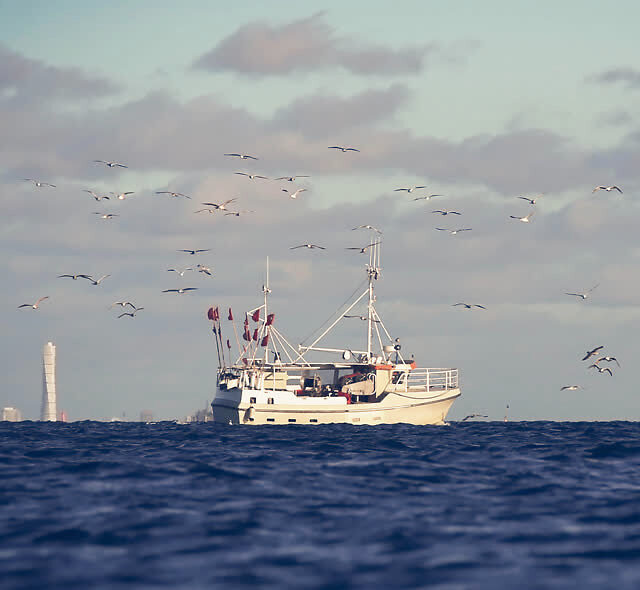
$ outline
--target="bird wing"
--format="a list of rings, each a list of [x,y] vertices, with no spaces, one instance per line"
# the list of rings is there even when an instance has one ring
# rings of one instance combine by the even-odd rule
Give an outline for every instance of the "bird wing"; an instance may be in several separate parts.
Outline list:
[[[328,149],[338,149],[343,150],[344,148],[340,146],[328,146]]]
[[[600,372],[608,372],[612,377],[612,373],[611,369],[607,368],[605,368]]]
[[[169,289],[161,291],[164,293],[169,292],[178,292],[178,289]]]
[[[230,156],[241,157],[241,154],[235,153],[227,153],[223,154],[226,156]]]
[[[409,189],[407,188],[397,188],[399,189],[394,189],[394,192],[403,191],[407,191],[408,193]]]
[[[439,231],[450,231],[445,228],[442,228],[436,227],[435,229]]]
[[[613,190],[614,189],[619,191],[621,193],[623,192],[618,186],[614,186],[610,188]]]
[[[483,309],[487,310],[485,309],[487,308],[483,306],[478,304],[474,304],[476,308],[477,307]]]
[[[355,148],[350,147],[345,149],[348,151],[360,152],[361,151]]]
[[[49,296],[45,296],[40,298],[36,301],[36,305],[45,300],[49,298]]]
[[[584,294],[576,293],[570,293],[566,292],[564,293],[568,295],[582,297],[583,295]]]
[[[33,307],[33,305],[31,304],[22,304],[18,306],[18,308],[29,307]]]
[[[185,291],[196,290],[199,288],[186,287],[188,288],[184,288],[181,290]]]
[[[461,213],[460,212],[452,211],[447,212],[450,214],[461,215]]]

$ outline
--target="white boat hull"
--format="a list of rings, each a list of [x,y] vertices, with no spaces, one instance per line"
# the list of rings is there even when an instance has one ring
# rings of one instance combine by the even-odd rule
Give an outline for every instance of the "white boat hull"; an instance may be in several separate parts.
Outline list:
[[[380,402],[346,404],[344,398],[301,398],[298,404],[262,404],[245,402],[240,389],[226,391],[221,395],[216,395],[212,403],[214,421],[229,424],[255,425],[272,424],[324,424],[341,423],[363,425],[392,424],[401,423],[420,425],[440,425],[445,424],[446,415],[455,399],[460,396],[460,389],[456,388],[443,391],[435,395],[431,391],[423,396],[390,394]]]

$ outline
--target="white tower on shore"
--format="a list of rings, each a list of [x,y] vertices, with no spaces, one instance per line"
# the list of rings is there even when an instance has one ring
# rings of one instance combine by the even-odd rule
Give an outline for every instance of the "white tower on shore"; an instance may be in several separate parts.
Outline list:
[[[41,412],[41,421],[57,421],[57,415],[56,380],[56,346],[51,342],[47,342],[44,347],[43,356],[43,392]]]

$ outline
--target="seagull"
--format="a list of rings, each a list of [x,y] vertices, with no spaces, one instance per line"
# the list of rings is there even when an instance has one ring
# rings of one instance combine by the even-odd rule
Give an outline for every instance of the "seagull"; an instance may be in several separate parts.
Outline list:
[[[208,267],[201,264],[198,264],[196,268],[197,268],[198,272],[204,273],[210,276],[212,275],[211,268]]]
[[[289,248],[292,249],[304,248],[313,249],[320,249],[324,250],[327,248],[318,245],[307,243],[299,245]]]
[[[534,215],[534,211],[530,211],[526,216],[521,217],[510,215],[510,218],[515,219],[519,221],[524,223],[528,223],[530,222],[530,218]]]
[[[244,214],[250,213],[254,213],[256,211],[250,210],[242,210],[240,211],[229,211],[224,214],[226,216],[230,215],[238,217]]]
[[[225,156],[236,157],[237,157],[244,160],[247,159],[258,160],[258,158],[250,155],[245,154],[233,153],[226,153]]]
[[[444,210],[435,210],[431,212],[440,214],[444,216],[449,215],[447,214],[461,215],[461,213],[456,211],[443,209]]]
[[[462,422],[467,421],[467,420],[479,417],[484,418],[489,418],[487,417],[489,416],[476,413],[474,413],[464,417],[461,421]]]
[[[190,197],[185,194],[177,192],[167,191],[156,191],[155,194],[167,194],[171,196],[172,197],[182,197],[190,199],[192,197]]]
[[[360,251],[358,252],[360,253],[365,253],[368,248],[372,247],[381,243],[379,240],[378,242],[372,243],[364,247],[348,247],[344,249]]]
[[[600,367],[596,364],[593,364],[588,367],[589,368],[593,368],[597,369],[599,373],[601,373],[608,372],[612,377],[612,370],[607,367]]]
[[[337,149],[342,151],[343,153],[348,151],[361,152],[358,149],[351,147],[333,146],[329,146],[328,149]]]
[[[82,274],[65,274],[61,275],[58,275],[58,278],[72,278],[73,280],[77,280],[77,278],[88,278],[88,275]]]
[[[138,309],[132,302],[126,301],[117,301],[113,303],[112,303],[110,307],[111,308],[115,307],[117,305],[122,307],[123,308],[127,306],[131,306],[130,307],[135,310]]]
[[[474,307],[487,310],[485,309],[487,308],[483,306],[478,304],[469,304],[461,302],[459,303],[454,304],[451,306],[464,306],[465,309],[471,309]]]
[[[294,191],[296,192],[291,192],[287,189],[282,189],[283,192],[289,193],[289,197],[293,199],[296,199],[299,193],[303,192],[308,190],[305,188],[301,188]]]
[[[526,196],[521,196],[515,197],[519,199],[525,200],[531,205],[535,205],[538,199],[542,197],[543,195],[544,194],[540,194],[533,198],[525,197]]]
[[[36,187],[51,187],[56,188],[56,185],[49,183],[36,180],[27,178],[28,179],[23,179],[26,181],[33,182]]]
[[[436,227],[435,229],[439,231],[447,231],[452,235],[456,235],[460,232],[466,231],[470,231],[473,229],[471,228],[460,228],[451,230],[446,228],[442,228]]]
[[[372,230],[378,233],[378,234],[382,234],[382,231],[370,225],[362,225],[352,228],[352,231],[360,229],[367,229]]]
[[[276,178],[273,180],[285,180],[291,182],[295,181],[298,178],[307,178],[311,176],[305,175],[297,175],[295,176],[285,176]]]
[[[49,298],[49,296],[46,296],[39,298],[35,303],[31,304],[27,303],[19,305],[18,308],[30,307],[35,310],[38,309],[41,302]]]
[[[195,213],[207,212],[208,213],[213,214],[217,212],[217,209],[213,208],[205,208],[195,211]]]
[[[247,177],[252,180],[257,178],[262,179],[268,179],[268,177],[260,175],[244,173],[245,172],[235,172],[234,174],[238,175],[242,175]]]
[[[117,214],[107,213],[93,212],[93,214],[100,215],[101,219],[105,219],[106,220],[114,218],[115,217],[120,215]]]
[[[183,249],[179,250],[176,251],[180,252],[184,252],[187,253],[191,255],[195,255],[197,253],[210,251],[210,249]]]
[[[87,192],[93,196],[96,201],[107,200],[109,200],[109,196],[103,195],[99,195],[93,191],[87,189],[83,189],[83,192]]]
[[[568,385],[570,386],[565,386],[561,387],[560,391],[574,391],[582,388],[582,386],[578,385]]]
[[[94,162],[98,163],[102,163],[111,168],[118,167],[124,168],[128,168],[129,167],[125,165],[117,162],[112,161],[94,160]]]
[[[196,290],[198,288],[188,287],[187,288],[173,289],[162,290],[163,293],[174,292],[179,294],[183,294],[189,291]]]
[[[136,313],[144,309],[143,307],[138,308],[134,308],[132,312],[124,312],[117,316],[118,319],[123,317],[126,316],[133,318],[134,318]]]
[[[595,362],[596,364],[602,361],[609,362],[615,361],[619,368],[620,366],[620,364],[615,357],[607,356],[606,356],[598,358]]]
[[[608,192],[613,191],[611,190],[616,190],[621,193],[624,192],[617,186],[604,186],[600,185],[602,186],[598,186],[593,189],[592,193],[594,193],[599,190],[604,190]]]
[[[96,286],[100,284],[106,278],[112,276],[109,274],[105,275],[103,275],[103,276],[96,280],[90,275],[79,275],[83,278],[85,278],[91,281],[92,285]]]
[[[125,200],[128,195],[133,194],[134,194],[134,191],[130,191],[128,192],[117,193],[111,192],[110,194],[114,195],[118,200]]]
[[[420,196],[413,198],[413,201],[425,200],[427,201],[435,197],[440,197],[444,195],[438,194],[432,194],[430,195],[424,196]]]
[[[591,350],[586,352],[585,356],[582,359],[583,361],[588,359],[592,356],[594,356],[605,346],[599,346]]]
[[[573,293],[565,292],[567,295],[580,297],[583,301],[584,300],[588,298],[591,292],[599,286],[599,284],[597,284],[587,291],[583,293]]]
[[[347,318],[356,318],[365,321],[369,319],[368,316],[360,315],[345,315],[342,317]],[[380,323],[380,320],[375,319],[371,318],[371,321],[376,323]]]
[[[167,272],[176,272],[179,276],[183,277],[186,271],[191,271],[195,270],[191,267],[186,268],[181,270],[177,269],[170,268],[172,269],[167,269]]]
[[[203,202],[202,204],[207,206],[212,207],[217,210],[227,210],[226,207],[229,203],[235,202],[238,198],[232,198],[221,203]]]
[[[424,189],[428,187],[424,186],[413,186],[415,187],[404,188],[400,188],[394,189],[394,192],[405,191],[409,193],[411,193],[415,190],[420,189]]]

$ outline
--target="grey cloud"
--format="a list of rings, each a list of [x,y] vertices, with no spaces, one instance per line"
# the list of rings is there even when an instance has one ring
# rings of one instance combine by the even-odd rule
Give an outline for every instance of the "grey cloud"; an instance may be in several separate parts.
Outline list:
[[[48,100],[55,98],[62,98],[71,99],[106,96],[115,92],[118,88],[114,83],[103,77],[92,76],[80,69],[71,67],[65,68],[48,65],[40,60],[27,58],[11,50],[5,45],[0,42],[0,100],[8,102],[19,101],[18,102]]]
[[[324,21],[322,14],[315,15],[279,26],[258,22],[245,25],[220,42],[210,51],[199,57],[192,65],[196,68],[212,71],[234,71],[249,75],[280,75],[293,72],[307,71],[339,66],[355,74],[368,75],[376,74],[397,75],[420,72],[423,68],[426,56],[437,49],[432,45],[400,49],[354,42],[346,38],[337,36],[330,26]]]
[[[628,88],[635,89],[640,88],[640,71],[629,67],[620,67],[607,70],[589,77],[587,81],[600,84],[613,84],[622,83]]]

